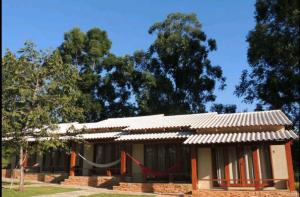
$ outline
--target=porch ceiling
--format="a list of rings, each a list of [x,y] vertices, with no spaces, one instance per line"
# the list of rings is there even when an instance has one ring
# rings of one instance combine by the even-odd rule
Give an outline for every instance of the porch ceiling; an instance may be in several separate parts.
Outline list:
[[[103,133],[89,133],[77,135],[76,138],[81,139],[102,139],[113,138],[117,138],[122,135],[128,133],[126,132],[105,132]]]
[[[184,141],[184,144],[205,144],[226,143],[246,142],[263,141],[273,141],[282,140],[295,139],[299,137],[291,130],[278,130],[280,131],[260,132],[255,132],[233,133],[226,133],[204,134],[195,134],[188,137],[189,138]]]

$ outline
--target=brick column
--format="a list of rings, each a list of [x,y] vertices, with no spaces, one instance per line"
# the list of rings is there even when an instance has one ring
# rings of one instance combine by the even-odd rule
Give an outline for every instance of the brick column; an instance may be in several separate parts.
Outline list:
[[[245,165],[245,158],[243,154],[243,148],[239,143],[237,152],[238,154],[238,158],[239,156],[238,160],[240,172],[240,181],[242,182],[240,182],[243,188],[247,183],[246,176],[245,172],[246,174],[245,168],[246,170]]]
[[[120,173],[123,180],[124,178],[124,177],[126,174],[126,153],[125,148],[126,147],[122,146],[121,153],[121,160]]]
[[[226,189],[228,189],[230,182],[230,174],[229,163],[229,159],[228,148],[225,148],[224,146],[223,152],[225,163],[224,169],[225,173],[225,183]]]
[[[70,166],[69,175],[71,176],[75,176],[75,172],[76,160],[76,146],[75,142],[72,142],[72,149],[70,159]]]
[[[26,168],[28,167],[28,156],[29,156],[27,151],[24,151],[23,163],[23,167]]]
[[[197,174],[197,151],[195,146],[192,146],[191,149],[191,174],[192,184],[192,188],[193,190],[197,190],[198,181]]]
[[[288,186],[290,190],[291,191],[295,191],[295,185],[294,174],[293,165],[291,149],[291,141],[287,141],[289,142],[286,142],[285,146],[286,154],[287,163],[288,173]]]
[[[260,190],[260,179],[259,164],[258,149],[259,148],[255,147],[254,148],[252,151],[253,162],[254,174],[254,180],[255,190]]]

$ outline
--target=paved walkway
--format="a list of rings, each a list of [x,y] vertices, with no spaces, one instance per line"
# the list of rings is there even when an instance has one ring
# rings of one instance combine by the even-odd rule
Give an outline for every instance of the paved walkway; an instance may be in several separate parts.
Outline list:
[[[86,186],[64,186],[60,186],[60,184],[59,187],[64,187],[80,189],[79,191],[75,191],[69,192],[60,193],[48,195],[42,195],[32,196],[35,197],[73,197],[86,196],[94,194],[100,194],[104,193],[111,194],[121,194],[140,195],[145,195],[154,196],[156,195],[145,193],[133,192],[131,193],[119,191],[115,191],[107,189],[90,187]],[[57,187],[58,185],[54,185]]]
[[[159,197],[178,197],[178,195],[161,195],[150,193],[134,192],[130,192],[111,190],[102,188],[98,188],[86,186],[63,185],[48,183],[33,181],[25,181],[27,182],[31,182],[31,184],[27,185],[24,186],[27,187],[33,187],[50,186],[55,187],[72,188],[81,189],[77,191],[59,193],[55,194],[41,195],[32,196],[35,197],[73,197],[86,196],[96,194],[104,194],[102,193],[111,194],[119,194],[138,195],[146,195],[150,197],[152,196]],[[11,180],[9,179],[3,179],[2,181],[8,182]],[[18,187],[18,185],[13,185],[13,187]],[[13,181],[17,183],[17,180]],[[9,187],[9,185],[8,185],[4,187]]]

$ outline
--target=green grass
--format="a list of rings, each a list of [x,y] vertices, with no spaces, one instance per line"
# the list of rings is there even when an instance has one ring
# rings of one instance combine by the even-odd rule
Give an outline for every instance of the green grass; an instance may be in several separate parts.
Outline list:
[[[148,197],[150,196],[142,195],[135,195],[119,194],[93,194],[95,195],[81,196],[79,197]]]
[[[2,186],[8,186],[12,183],[7,181],[2,181]],[[37,183],[26,182],[25,180],[24,185],[37,184]],[[13,184],[14,185],[19,185],[19,182],[18,181],[14,181]]]
[[[25,187],[23,192],[18,191],[14,189],[10,190],[6,188],[2,188],[2,196],[5,197],[29,197],[39,195],[48,194],[52,194],[65,192],[69,192],[79,190],[77,189],[69,188],[51,187]]]

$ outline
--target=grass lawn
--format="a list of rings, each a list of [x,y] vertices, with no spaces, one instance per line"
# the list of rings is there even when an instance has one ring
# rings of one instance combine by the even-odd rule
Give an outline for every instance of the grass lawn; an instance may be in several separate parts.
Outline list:
[[[11,190],[4,188],[2,188],[2,196],[5,197],[29,197],[39,195],[47,194],[51,194],[65,192],[69,192],[79,190],[77,189],[69,188],[51,187],[44,187],[40,186],[42,187],[26,187],[24,188],[24,192],[20,192],[16,190],[13,189]]]
[[[120,194],[93,194],[95,195],[81,196],[79,197],[150,197],[153,195],[136,195]]]
[[[4,186],[8,186],[12,183],[7,181],[2,181],[1,185],[2,184]],[[26,182],[25,180],[24,185],[27,185],[34,184],[30,182]],[[18,181],[14,181],[13,184],[14,185],[19,185],[19,182]],[[37,184],[37,183],[33,183],[35,184]]]

